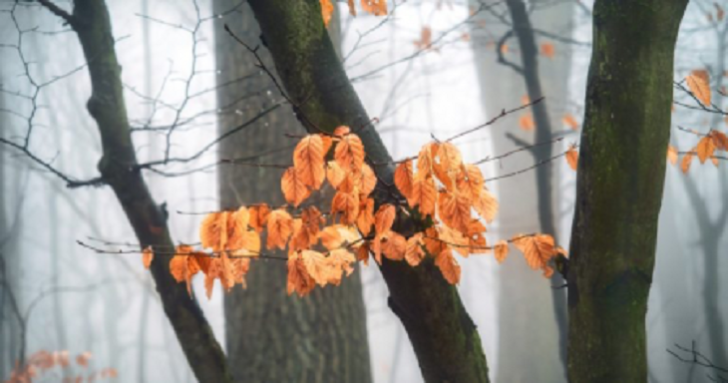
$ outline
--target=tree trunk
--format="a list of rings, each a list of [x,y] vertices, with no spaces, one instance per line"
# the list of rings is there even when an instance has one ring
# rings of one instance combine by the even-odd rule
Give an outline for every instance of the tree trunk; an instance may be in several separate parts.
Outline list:
[[[319,0],[248,0],[261,28],[264,42],[271,52],[277,72],[288,95],[296,104],[294,108],[301,123],[311,132],[325,131],[330,132],[339,125],[348,125],[358,134],[381,182],[373,194],[378,205],[391,199],[393,172],[391,159],[379,136],[369,123],[369,118],[345,73],[322,22]],[[424,378],[425,382],[464,382],[469,383],[488,382],[487,366],[480,339],[473,323],[464,308],[455,287],[448,284],[430,260],[414,268],[404,263],[384,260],[381,269],[390,292],[389,305],[401,320],[410,338]],[[411,217],[399,217],[406,227],[412,227]]]
[[[339,287],[314,290],[307,298],[286,295],[287,269],[285,263],[277,261],[254,261],[247,279],[248,289],[235,289],[225,296],[226,340],[229,364],[236,382],[308,382],[331,381],[346,383],[371,383],[371,373],[366,328],[366,315],[359,272],[345,279]],[[219,132],[223,135],[268,108],[281,98],[268,77],[257,68],[255,58],[230,36],[224,29],[225,24],[240,38],[254,45],[259,40],[260,30],[249,6],[245,3],[238,11],[215,21],[216,55],[218,77]],[[277,158],[291,158],[295,140],[285,137],[286,133],[300,134],[298,121],[288,109],[281,108],[259,120],[251,129],[229,137],[221,143],[219,153],[221,159],[241,158],[275,150],[271,156],[261,158],[262,163]],[[276,207],[285,203],[280,188],[282,169],[230,165],[219,168],[219,179],[221,208],[236,208],[242,205],[264,202]],[[213,4],[213,13],[219,14],[230,8],[230,1],[216,0]],[[329,206],[319,206],[320,211],[327,211]],[[278,255],[285,257],[286,253],[279,250]]]
[[[167,251],[174,247],[169,232],[164,214],[154,201],[137,165],[136,153],[131,137],[121,81],[121,69],[116,56],[110,18],[105,2],[101,0],[75,0],[73,15],[66,14],[45,1],[40,2],[68,22],[77,34],[87,62],[92,86],[92,94],[87,104],[88,111],[98,124],[104,154],[97,167],[104,180],[113,190],[127,217],[142,248],[149,246]],[[231,382],[224,355],[198,305],[188,294],[184,285],[176,283],[169,271],[169,257],[159,256],[151,263],[151,270],[166,313],[175,331],[191,367],[198,379],[203,382]]]
[[[528,15],[524,2],[520,0],[507,0],[503,9],[511,18],[501,18],[486,10],[477,15],[475,26],[484,25],[489,34],[482,34],[477,27],[473,31],[473,45],[484,108],[489,117],[496,116],[505,108],[520,104],[522,96],[528,96],[531,101],[544,96],[544,101],[518,115],[507,116],[503,122],[509,129],[491,131],[493,153],[502,153],[522,146],[553,140],[554,126],[560,126],[560,118],[566,111],[568,83],[572,48],[567,44],[545,39],[540,41],[553,43],[557,54],[551,59],[539,59],[539,49],[533,28],[539,28],[569,39],[574,4],[542,4],[530,2],[540,7],[532,15]],[[506,261],[497,271],[501,297],[498,303],[497,381],[508,382],[561,381],[565,380],[567,319],[565,289],[551,288],[565,285],[563,279],[557,272],[549,282],[526,266],[525,260],[517,258]],[[556,167],[548,164],[535,169],[532,179],[527,176],[500,180],[496,186],[501,207],[498,218],[498,237],[507,237],[518,233],[539,232],[557,235],[555,188],[559,185]],[[551,157],[553,153],[552,145],[541,145],[528,150],[531,156],[514,156],[496,165],[498,174],[507,174]],[[512,33],[513,37],[504,41],[511,49],[502,57],[517,66],[516,70],[498,61],[495,44],[508,33]],[[531,112],[535,125],[535,132],[516,130],[519,117]],[[522,360],[529,360],[529,368],[523,368]],[[479,6],[481,1],[471,0],[471,6]],[[542,324],[537,327],[533,326],[534,321]]]
[[[674,49],[679,25],[688,0],[637,0],[620,2],[597,0],[594,9],[594,45],[588,78],[585,122],[582,134],[577,184],[576,214],[573,220],[570,269],[568,274],[570,327],[569,336],[569,380],[575,382],[646,382],[647,376],[645,317],[654,264],[658,216],[662,199],[667,147],[670,133]]]

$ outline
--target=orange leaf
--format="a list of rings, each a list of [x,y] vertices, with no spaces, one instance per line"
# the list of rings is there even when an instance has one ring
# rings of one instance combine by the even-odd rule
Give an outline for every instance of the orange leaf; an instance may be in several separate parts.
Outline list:
[[[481,170],[476,165],[470,164],[466,164],[464,167],[464,173],[466,177],[461,177],[458,181],[458,187],[460,192],[466,193],[472,204],[478,198],[484,186],[484,179]]]
[[[421,178],[431,174],[432,170],[439,147],[439,144],[436,142],[431,142],[426,144],[421,148],[418,156],[417,165],[418,174]]]
[[[344,171],[358,171],[363,165],[365,157],[365,153],[363,145],[359,137],[354,134],[349,134],[342,137],[336,146],[334,154],[334,159]]]
[[[322,15],[325,26],[328,27],[330,21],[332,17],[334,10],[334,5],[329,1],[331,0],[320,0],[320,3],[322,11]]]
[[[301,173],[296,171],[295,167],[289,167],[284,173],[281,179],[281,189],[287,202],[297,207],[306,199],[311,195],[310,190],[299,176]]]
[[[291,295],[295,290],[301,298],[311,292],[315,286],[315,281],[308,273],[302,257],[300,253],[294,251],[289,257],[287,264],[288,268],[287,289],[288,295]]]
[[[668,145],[667,156],[668,161],[673,165],[677,164],[678,158],[678,154],[677,150],[674,146],[670,145]]]
[[[303,250],[301,253],[306,270],[316,283],[323,287],[328,281],[328,276],[330,268],[326,263],[326,259],[322,253],[311,250]]]
[[[468,231],[467,235],[468,243],[468,252],[471,254],[483,254],[489,252],[490,249],[487,248],[487,243],[484,234],[486,230],[485,226],[477,219],[472,219],[468,226]]]
[[[361,167],[359,187],[360,189],[360,193],[368,197],[375,188],[377,183],[377,179],[375,174],[371,167],[368,164],[364,163]]]
[[[546,267],[548,261],[558,253],[558,252],[555,246],[553,237],[549,235],[537,234],[538,235],[525,236],[521,235],[517,236],[512,239],[513,244],[522,252],[529,266],[533,269],[542,269]]]
[[[506,258],[508,255],[509,250],[508,243],[504,240],[500,240],[495,244],[494,249],[495,259],[496,259],[498,263],[502,263]]]
[[[450,248],[464,257],[469,257],[469,241],[463,233],[457,231],[446,226],[442,226],[438,228],[439,234],[439,240],[443,241],[445,245],[450,247]]]
[[[423,233],[416,233],[411,237],[407,240],[407,244],[405,254],[405,259],[412,267],[419,265],[426,255],[423,249],[424,245],[423,237]]]
[[[341,222],[348,225],[354,224],[358,218],[359,212],[359,199],[357,194],[351,193],[346,193],[339,191],[333,197],[331,205],[331,213],[333,214],[342,213]]]
[[[710,136],[704,136],[698,143],[697,148],[697,154],[701,164],[703,164],[708,158],[712,156],[715,150],[715,146],[713,141]]]
[[[432,165],[441,169],[441,174],[445,174],[449,179],[454,179],[455,174],[459,172],[462,164],[462,157],[460,152],[455,145],[447,142],[440,144],[437,153],[437,157],[440,162]],[[442,176],[441,181],[446,184],[449,180]]]
[[[519,126],[522,130],[527,131],[531,131],[535,128],[535,124],[532,116],[529,112],[529,114],[524,115],[519,118]]]
[[[142,255],[142,259],[144,267],[148,270],[154,257],[154,253],[152,248],[151,246],[147,246],[147,247],[143,249]]]
[[[336,127],[333,132],[333,136],[340,138],[351,133],[350,127],[343,125],[340,126]]]
[[[367,198],[360,202],[360,207],[358,216],[356,222],[357,227],[361,232],[365,236],[369,235],[371,228],[375,221],[373,209],[374,209],[374,200],[371,198]]]
[[[690,90],[696,98],[700,100],[701,103],[706,106],[711,106],[711,90],[709,84],[709,74],[707,70],[693,70],[687,78],[687,84]]]
[[[407,248],[407,241],[405,237],[393,231],[389,230],[382,236],[381,249],[384,254],[387,258],[391,260],[398,261],[404,259]]]
[[[567,126],[573,130],[578,130],[579,126],[579,125],[574,116],[568,113],[566,113],[562,118],[563,123]]]
[[[270,213],[270,210],[267,204],[263,203],[248,208],[249,216],[249,226],[254,229],[258,233],[262,232],[267,222],[267,219]]]
[[[692,150],[692,151],[684,155],[683,159],[681,163],[681,169],[683,173],[687,174],[687,173],[689,169],[693,158],[693,154],[694,150]]]
[[[289,213],[282,209],[276,209],[269,214],[267,226],[268,233],[266,245],[269,250],[277,247],[284,250],[287,241],[293,230],[293,220]]]
[[[381,16],[387,14],[387,9],[386,0],[361,0],[361,4],[363,11],[374,14],[376,16]]]
[[[324,144],[321,136],[317,134],[306,136],[299,142],[294,150],[293,156],[293,160],[296,176],[303,184],[310,187],[315,190],[319,189],[325,177],[324,162],[324,157],[326,153],[324,151]]]
[[[350,275],[355,271],[352,265],[356,260],[355,256],[352,253],[345,249],[336,249],[338,250],[331,251],[329,255],[326,259],[326,263],[329,269],[327,282],[337,286],[340,284],[342,277],[342,271],[346,273],[346,277]]]
[[[230,213],[228,212],[214,212],[207,215],[200,226],[200,237],[202,248],[210,248],[216,251],[222,250],[226,247],[228,239],[228,220]]]
[[[358,261],[360,261],[366,266],[368,265],[370,246],[369,247],[369,242],[367,241],[357,249],[356,257]]]
[[[499,208],[499,204],[495,197],[491,192],[486,189],[481,189],[479,194],[476,199],[472,203],[473,207],[479,215],[489,223],[493,221],[493,220],[497,214]]]
[[[348,4],[349,12],[352,16],[356,16],[356,10],[354,2],[354,0],[348,0]]]
[[[714,130],[712,130],[710,134],[710,136],[713,141],[715,147],[720,150],[724,150],[728,151],[728,136],[722,132]]]
[[[398,165],[395,170],[394,175],[394,181],[395,185],[400,192],[408,201],[412,198],[414,178],[413,180],[413,169],[411,160],[406,160]]]
[[[551,43],[542,43],[540,47],[541,54],[546,57],[552,60],[555,54],[555,48],[553,44]]]
[[[579,153],[574,149],[576,149],[575,145],[571,145],[565,154],[565,157],[570,167],[575,171],[577,170]]]
[[[432,29],[428,26],[424,26],[421,30],[421,35],[419,40],[414,41],[414,45],[419,49],[423,50],[431,48],[432,40]]]
[[[445,249],[436,256],[435,260],[435,264],[440,270],[443,276],[449,283],[453,285],[458,283],[460,279],[461,273],[461,269],[453,255],[450,249]]]
[[[440,192],[440,197],[438,200],[438,209],[439,215],[443,222],[451,228],[459,231],[462,233],[467,233],[467,228],[471,218],[471,204],[468,198],[465,194],[458,192],[448,193],[450,192]]]
[[[375,232],[377,235],[381,235],[388,231],[392,228],[396,215],[396,209],[393,205],[389,204],[383,204],[378,210],[375,215]]]
[[[79,366],[85,367],[88,367],[90,359],[92,358],[92,354],[90,352],[86,351],[82,353],[78,355],[77,354],[76,361]]]
[[[437,190],[432,176],[420,177],[418,173],[413,186],[412,198],[407,200],[411,207],[419,206],[419,212],[423,215],[433,215],[435,211],[435,207],[437,199]]]
[[[333,250],[339,248],[343,244],[344,240],[339,232],[338,228],[335,226],[327,226],[319,233],[319,237],[323,246],[328,250]]]
[[[345,178],[346,178],[347,174],[335,161],[329,161],[327,164],[327,168],[326,175],[328,181],[336,190],[338,187]]]

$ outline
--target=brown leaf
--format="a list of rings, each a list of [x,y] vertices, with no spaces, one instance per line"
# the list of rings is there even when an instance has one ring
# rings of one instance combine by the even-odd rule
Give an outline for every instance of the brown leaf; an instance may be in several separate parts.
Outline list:
[[[673,165],[677,164],[678,158],[678,154],[677,150],[674,146],[670,145],[668,145],[667,156],[668,161]]]
[[[413,168],[411,160],[407,160],[400,163],[396,168],[394,174],[394,181],[395,185],[400,192],[408,201],[412,198],[414,178],[413,173]]]
[[[500,240],[495,244],[494,249],[495,258],[499,264],[500,263],[501,263],[507,258],[509,250],[508,243],[504,240]]]
[[[277,247],[280,249],[284,249],[288,240],[292,233],[293,229],[293,220],[289,213],[282,209],[276,209],[269,214],[267,226],[268,233],[266,246],[269,250]]]
[[[435,264],[440,270],[443,276],[450,284],[454,285],[458,283],[460,279],[461,275],[461,269],[453,255],[450,249],[445,249],[435,257]]]
[[[294,166],[296,173],[296,178],[305,185],[310,187],[315,190],[319,189],[325,177],[324,160],[325,153],[324,150],[324,144],[321,136],[317,134],[313,134],[305,137],[299,142],[294,150],[293,157]]]
[[[715,146],[711,136],[704,136],[698,143],[696,148],[697,154],[701,164],[703,164],[706,160],[712,156],[715,150]]]
[[[710,107],[711,105],[711,91],[709,83],[709,74],[707,70],[693,70],[687,78],[687,84],[690,90],[694,95],[704,105]]]
[[[576,150],[576,149],[575,145],[571,145],[565,154],[565,157],[571,169],[575,171],[577,170],[578,162],[578,158],[579,154]]]
[[[143,249],[142,256],[143,266],[144,264],[145,269],[149,269],[149,268],[154,257],[154,253],[152,248],[151,246],[147,246],[147,247]]]

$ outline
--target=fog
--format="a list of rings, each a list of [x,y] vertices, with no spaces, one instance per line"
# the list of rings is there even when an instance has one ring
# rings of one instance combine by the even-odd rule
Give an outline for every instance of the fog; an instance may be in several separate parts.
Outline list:
[[[0,6],[0,137],[28,150],[0,144],[0,251],[4,283],[0,287],[0,378],[7,379],[20,355],[67,350],[72,357],[90,352],[89,368],[77,365],[50,370],[33,381],[51,382],[115,369],[118,382],[197,382],[162,306],[151,275],[142,265],[140,252],[125,251],[139,244],[113,191],[107,186],[66,187],[69,182],[97,178],[97,165],[103,154],[98,128],[85,107],[91,91],[87,65],[76,35],[62,20],[35,2],[1,1]],[[394,160],[416,155],[423,143],[448,137],[488,121],[500,111],[518,108],[527,94],[524,77],[498,61],[495,44],[509,27],[501,18],[506,7],[499,5],[472,16],[478,2],[463,0],[389,1],[390,16],[349,15],[345,1],[336,3],[338,14],[329,28],[340,32],[340,51],[347,73]],[[220,208],[218,172],[220,165],[216,145],[206,146],[216,138],[221,107],[216,101],[216,78],[222,74],[215,61],[215,29],[221,27],[210,0],[185,1],[107,0],[124,84],[124,96],[140,163],[162,159],[168,144],[173,157],[198,156],[192,161],[170,164],[162,172],[142,171],[157,203],[165,203],[171,235],[177,243],[199,243],[198,228],[205,214]],[[706,382],[706,369],[679,360],[669,350],[691,359],[677,346],[694,347],[720,366],[728,368],[726,323],[728,288],[719,278],[727,272],[728,175],[724,161],[698,166],[696,158],[688,174],[668,163],[659,227],[657,254],[647,320],[650,382]],[[461,259],[462,277],[457,289],[477,328],[489,363],[489,375],[494,382],[566,382],[557,313],[565,315],[563,279],[545,279],[538,270],[531,270],[522,256],[514,252],[500,265],[490,253]],[[540,73],[552,129],[547,139],[563,137],[549,146],[555,155],[578,143],[580,135],[561,120],[564,115],[573,115],[581,127],[591,46],[591,1],[541,1],[528,1],[538,43],[552,42],[555,57],[540,56]],[[481,165],[488,186],[501,202],[501,211],[487,233],[488,244],[513,235],[544,230],[539,193],[549,189],[552,229],[556,242],[568,250],[574,206],[576,174],[562,157],[503,180],[488,179],[530,167],[541,159],[538,152],[522,152]],[[375,262],[358,268],[363,286],[372,377],[376,383],[424,381],[405,327],[387,305],[388,289]],[[706,17],[715,13],[713,1],[691,1],[682,23],[675,56],[675,82],[681,82],[693,69],[709,69],[715,90],[725,85],[728,54],[728,25]],[[513,113],[457,142],[466,163],[493,157],[543,140],[518,126],[527,110]],[[686,130],[726,129],[726,116],[683,106],[692,103],[690,96],[676,87],[670,144],[686,152],[700,139]],[[193,278],[194,293],[221,346],[225,347],[224,291],[218,282],[210,299],[206,298],[202,277]],[[284,104],[272,113],[289,114],[293,111],[273,85],[253,96]],[[504,58],[519,63],[519,43],[511,37]],[[432,47],[420,49],[423,27],[432,29]],[[231,2],[226,19],[240,17],[243,8]],[[548,168],[549,182],[543,185],[536,174]],[[714,103],[726,110],[725,96],[714,95]],[[63,9],[73,8],[69,1],[57,1]],[[179,125],[169,136],[164,126]],[[61,178],[41,162],[63,174]],[[252,76],[268,77],[262,70]]]

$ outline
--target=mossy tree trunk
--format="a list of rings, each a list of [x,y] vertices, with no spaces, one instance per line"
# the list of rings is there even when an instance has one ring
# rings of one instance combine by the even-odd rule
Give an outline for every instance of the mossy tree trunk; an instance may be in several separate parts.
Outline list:
[[[121,79],[121,70],[114,47],[115,40],[113,36],[110,17],[104,0],[75,0],[73,14],[69,14],[47,1],[40,2],[66,21],[77,34],[83,50],[91,80],[92,92],[87,104],[87,109],[98,125],[103,152],[98,168],[105,183],[111,187],[123,209],[129,222],[142,248],[149,246],[169,252],[174,246],[167,225],[165,215],[153,199],[137,165],[136,150],[132,142]],[[189,363],[198,380],[202,382],[230,382],[231,378],[222,350],[213,335],[212,331],[196,301],[188,295],[185,285],[177,283],[169,272],[169,257],[159,255],[152,263],[150,268],[165,311],[174,329]]]
[[[688,0],[643,0],[617,1],[597,0],[594,9],[594,44],[587,85],[585,122],[582,134],[577,183],[576,213],[573,220],[570,269],[568,274],[570,323],[568,357],[569,379],[573,382],[647,382],[647,366],[645,319],[655,257],[657,226],[663,191],[667,147],[670,133],[674,50],[679,25]]]
[[[375,164],[375,172],[386,184],[380,182],[374,194],[377,203],[385,202],[390,196],[393,172],[390,156],[377,133],[369,123],[369,119],[342,66],[322,22],[319,0],[248,0],[261,27],[263,41],[270,51],[277,71],[288,94],[296,104],[294,108],[302,124],[311,132],[330,131],[340,125],[348,125],[361,137],[369,159]],[[456,288],[447,283],[432,262],[425,262],[415,269],[401,262],[384,262],[381,269],[390,292],[389,305],[402,322],[410,338],[424,378],[426,382],[464,382],[469,383],[488,382],[488,370],[480,339],[473,323],[462,304]],[[406,227],[408,218],[400,216],[399,220]]]
[[[247,278],[248,289],[236,288],[225,296],[226,338],[229,365],[237,382],[311,382],[370,383],[371,377],[366,328],[366,316],[359,272],[345,279],[339,287],[316,289],[306,298],[286,295],[287,268],[284,261],[255,261]],[[244,3],[237,11],[215,21],[214,29],[218,76],[219,132],[224,134],[252,118],[282,99],[268,77],[257,68],[255,58],[231,37],[224,29],[225,24],[240,38],[252,44],[259,40],[260,30],[249,6]],[[286,133],[300,134],[300,125],[289,109],[282,107],[260,119],[251,128],[231,136],[220,144],[219,156],[225,159],[253,157],[268,152],[272,154],[260,158],[261,162],[273,162],[277,159],[291,159],[295,139],[286,137]],[[231,208],[263,202],[276,207],[285,203],[279,187],[283,169],[230,165],[219,168],[219,180],[221,208]],[[219,14],[231,8],[229,0],[214,0],[213,13]],[[330,207],[321,203],[319,209],[326,212]],[[271,60],[265,51],[260,51],[266,61]],[[286,257],[284,250],[277,255]]]

